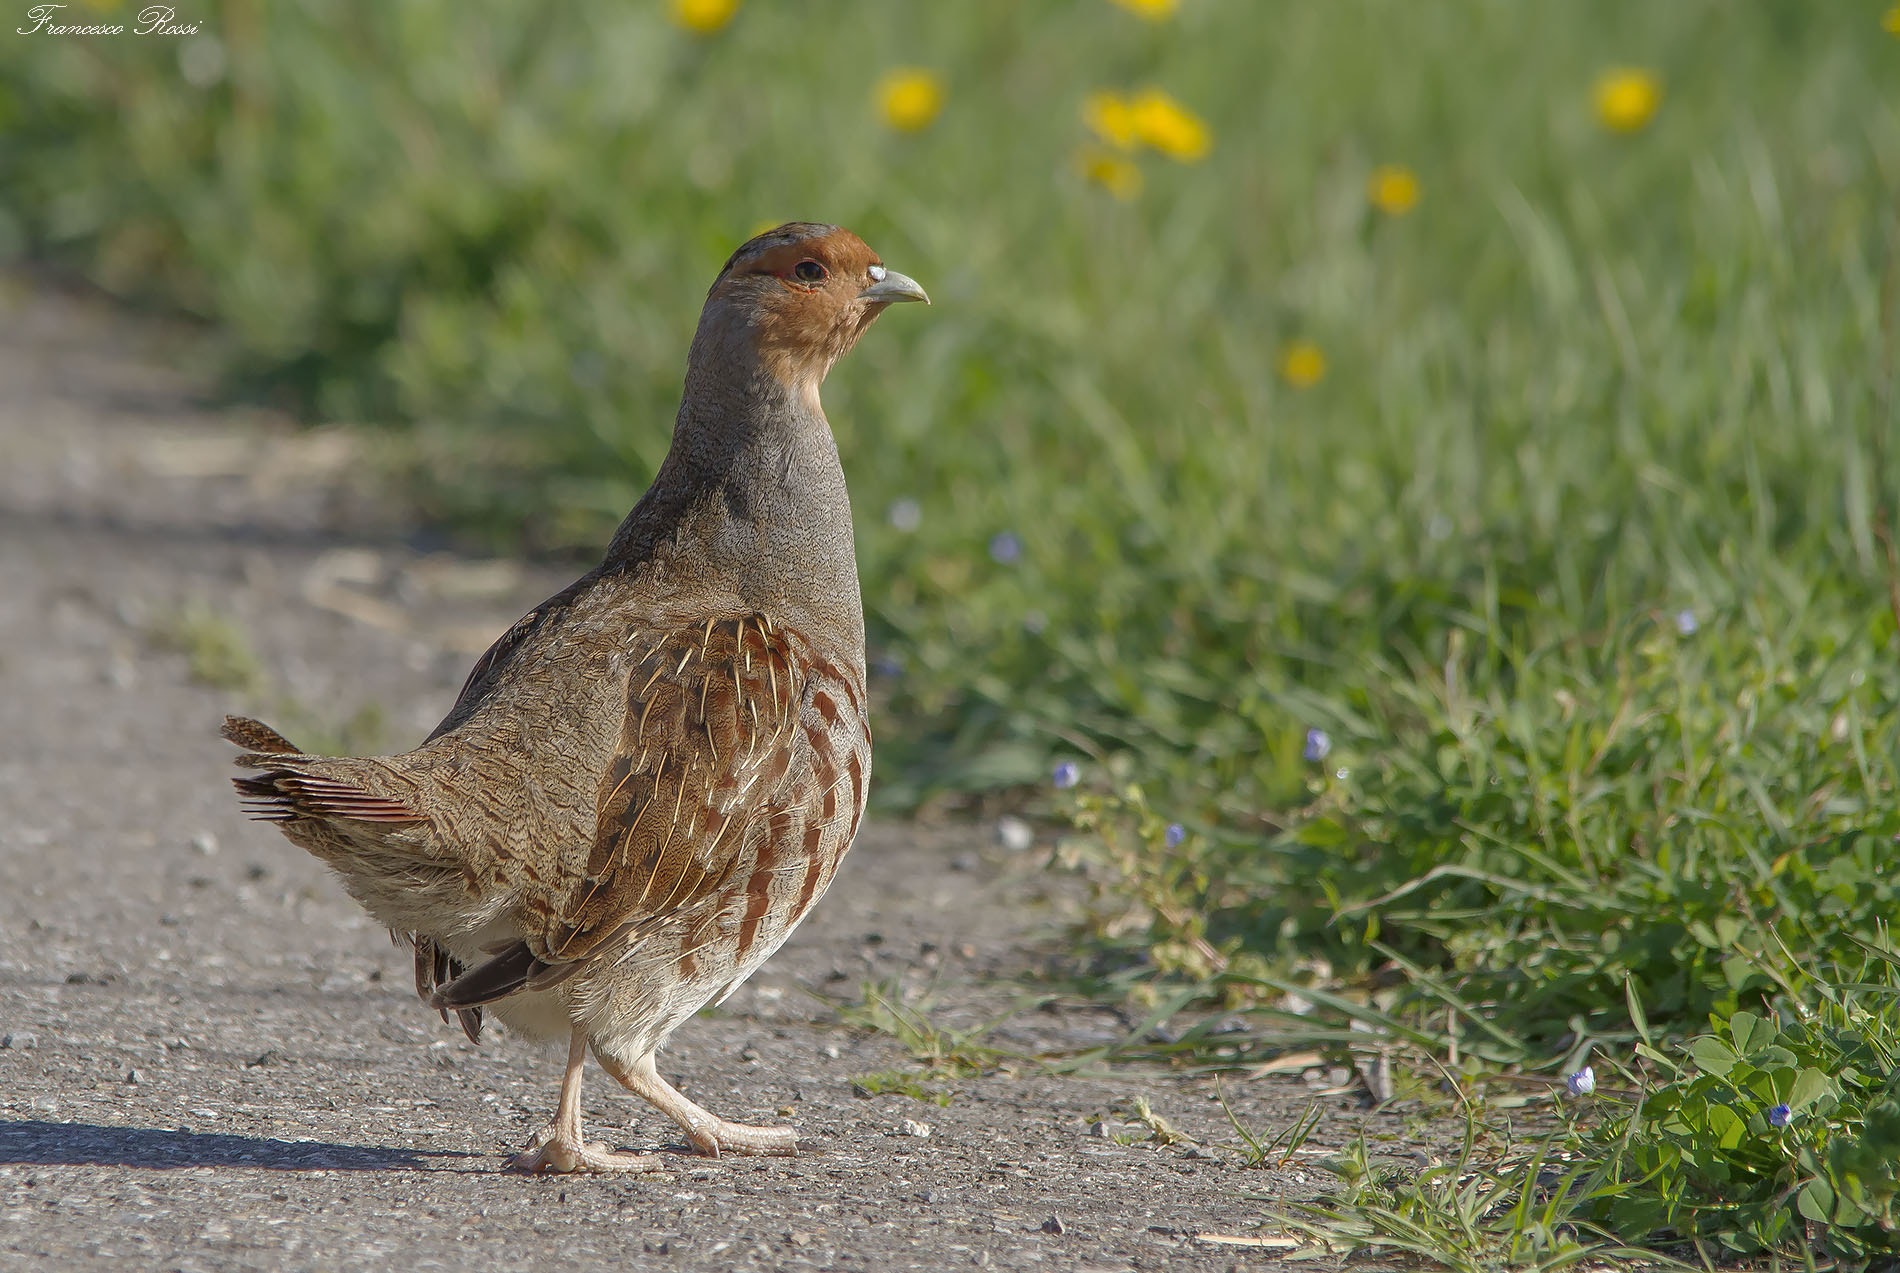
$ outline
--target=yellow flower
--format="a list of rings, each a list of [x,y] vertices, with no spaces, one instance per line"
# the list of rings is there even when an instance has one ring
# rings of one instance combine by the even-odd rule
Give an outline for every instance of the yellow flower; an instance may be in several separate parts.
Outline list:
[[[1416,205],[1420,195],[1420,187],[1416,175],[1406,166],[1387,164],[1374,169],[1368,181],[1367,191],[1370,202],[1382,212],[1395,217],[1404,215]]]
[[[900,132],[915,132],[929,126],[941,111],[944,99],[943,80],[934,72],[913,67],[890,71],[879,82],[876,89],[877,104],[886,124]]]
[[[1163,21],[1170,17],[1179,6],[1179,0],[1112,0],[1118,6],[1147,20],[1155,22]]]
[[[739,7],[739,0],[671,0],[671,15],[674,22],[682,28],[700,35],[712,34],[729,23]]]
[[[1080,167],[1086,179],[1101,186],[1119,200],[1130,201],[1140,194],[1143,184],[1143,176],[1139,167],[1130,159],[1112,151],[1095,147],[1087,147],[1080,154]]]
[[[1882,27],[1890,34],[1900,38],[1900,4],[1897,4],[1882,16]]]
[[[1660,80],[1654,73],[1644,69],[1619,68],[1604,72],[1596,82],[1594,93],[1595,108],[1602,124],[1614,132],[1633,133],[1644,127],[1655,113],[1660,103],[1662,92]]]
[[[1326,375],[1327,365],[1324,353],[1317,344],[1301,339],[1290,344],[1282,351],[1279,367],[1281,376],[1288,384],[1297,389],[1306,389],[1318,383]]]
[[[1103,91],[1090,94],[1084,102],[1083,116],[1090,129],[1103,141],[1122,150],[1130,149],[1138,139],[1135,115],[1128,101],[1120,95],[1112,92]]]
[[[1128,103],[1137,135],[1149,146],[1181,162],[1194,162],[1204,157],[1212,145],[1208,125],[1161,89],[1148,89]]]

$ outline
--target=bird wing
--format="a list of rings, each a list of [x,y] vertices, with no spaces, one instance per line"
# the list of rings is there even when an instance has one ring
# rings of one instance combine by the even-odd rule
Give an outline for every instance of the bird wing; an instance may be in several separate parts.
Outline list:
[[[519,619],[481,655],[469,673],[449,713],[424,742],[425,746],[464,723],[481,704],[517,651],[536,633],[550,624],[567,610],[594,580],[591,576],[585,576],[544,601]]]
[[[526,988],[543,989],[570,974],[611,940],[690,906],[718,890],[730,878],[754,819],[771,814],[795,756],[804,676],[789,633],[762,614],[711,620],[701,627],[647,636],[629,679],[623,729],[598,788],[594,838],[582,878],[543,900],[526,898],[528,939],[491,952],[493,957],[436,990],[429,1002],[443,1008],[474,1006]]]

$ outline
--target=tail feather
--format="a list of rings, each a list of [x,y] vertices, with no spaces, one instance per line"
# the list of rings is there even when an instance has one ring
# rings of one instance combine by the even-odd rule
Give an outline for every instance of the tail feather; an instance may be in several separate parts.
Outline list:
[[[431,939],[414,933],[408,939],[413,944],[417,993],[424,1002],[437,1007],[444,1023],[448,1022],[448,1007],[433,1003],[436,987],[461,975],[463,965]],[[456,1008],[457,1021],[471,1042],[479,1042],[484,1013],[480,1006]]]
[[[227,715],[224,719],[220,732],[225,739],[249,751],[276,755],[303,754],[297,747],[272,728],[254,719]]]
[[[246,813],[260,821],[284,822],[306,817],[313,817],[383,824],[404,824],[426,821],[425,816],[394,798],[376,795],[350,783],[317,777],[288,768],[278,768],[253,776],[232,779]]]
[[[457,964],[451,979],[436,986],[424,1000],[437,1009],[465,1009],[496,1001],[522,990],[543,990],[564,981],[583,966],[578,962],[550,964],[535,956],[524,940],[493,947],[491,958],[465,971]]]
[[[525,942],[514,942],[488,960],[436,987],[429,999],[431,1006],[447,1009],[480,1006],[518,991],[539,963]]]
[[[426,817],[398,798],[374,791],[335,772],[339,766],[361,766],[364,762],[307,755],[270,727],[252,719],[226,716],[221,732],[226,739],[249,750],[235,760],[240,767],[264,771],[232,780],[247,814],[258,820],[282,823],[310,817],[387,824],[415,823]]]

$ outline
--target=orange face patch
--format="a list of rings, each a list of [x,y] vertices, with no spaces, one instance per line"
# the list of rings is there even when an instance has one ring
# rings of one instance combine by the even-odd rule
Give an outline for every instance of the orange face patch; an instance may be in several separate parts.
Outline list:
[[[776,378],[801,392],[813,392],[835,361],[851,348],[882,306],[859,299],[872,280],[870,269],[882,261],[856,234],[839,227],[809,223],[791,223],[758,236],[734,254],[713,289],[712,296],[731,298],[745,315],[764,363]]]
[[[862,279],[871,265],[880,264],[879,258],[862,240],[848,230],[836,229],[829,234],[776,244],[737,264],[739,271],[750,274],[768,274],[800,290],[809,292],[818,290],[841,275],[850,280]],[[820,277],[809,277],[810,271],[800,268],[813,265],[824,272]]]

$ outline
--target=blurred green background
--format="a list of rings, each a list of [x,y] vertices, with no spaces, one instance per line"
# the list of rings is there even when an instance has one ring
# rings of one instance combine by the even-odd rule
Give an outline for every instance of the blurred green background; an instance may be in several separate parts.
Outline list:
[[[1804,968],[1890,912],[1899,695],[1895,366],[1900,277],[1900,22],[1882,4],[1703,0],[1556,4],[1077,0],[563,3],[189,0],[190,38],[11,35],[0,41],[0,250],[71,264],[113,292],[206,316],[229,333],[232,392],[395,433],[401,475],[431,515],[492,546],[597,549],[662,458],[699,300],[732,246],[768,223],[803,217],[850,225],[937,303],[891,317],[834,373],[825,395],[853,490],[879,703],[878,800],[886,807],[1047,784],[1052,763],[1073,758],[1131,848],[1118,865],[1151,969],[1206,975],[1323,948],[1341,976],[1398,955],[1494,979],[1473,995],[1551,1026],[1618,1010],[1625,978],[1654,978],[1667,1016],[1750,993],[1730,923],[1782,933]],[[129,20],[130,7],[92,0],[72,20]]]

